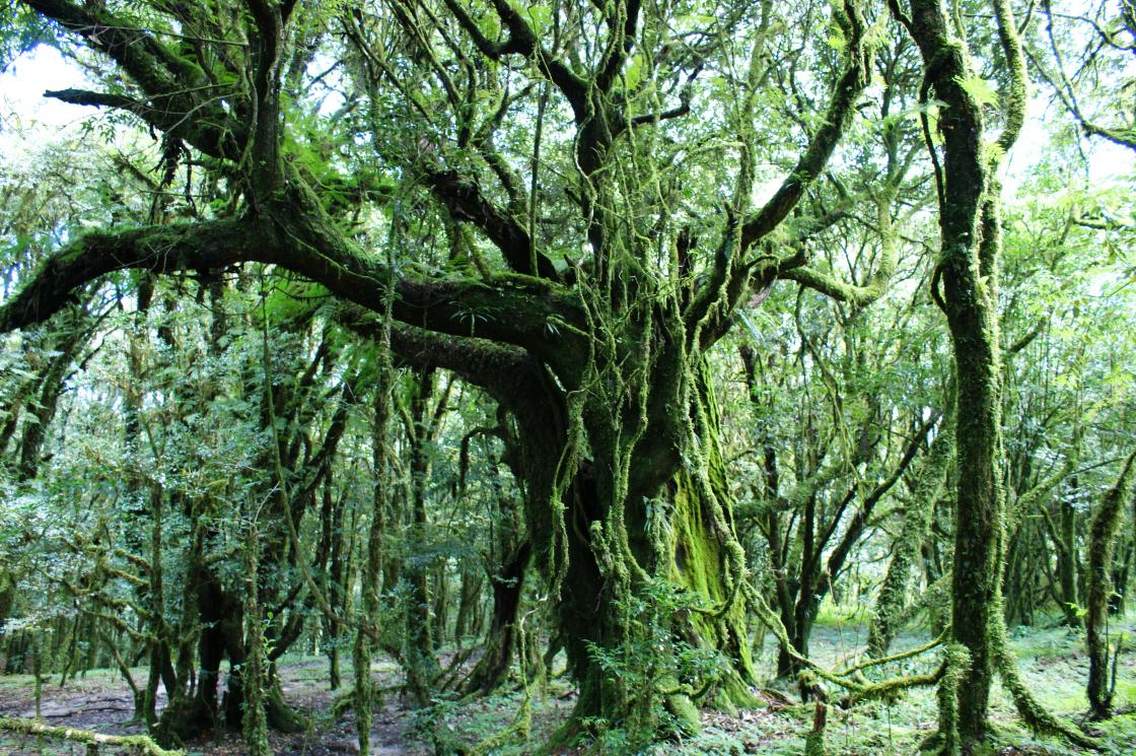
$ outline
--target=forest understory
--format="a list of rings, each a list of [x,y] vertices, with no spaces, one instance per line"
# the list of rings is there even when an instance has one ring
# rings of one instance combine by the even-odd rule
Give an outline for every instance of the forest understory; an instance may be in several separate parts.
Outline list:
[[[1136,338],[1136,0],[0,0],[0,752],[275,753],[647,753],[940,754],[1136,752]]]
[[[396,663],[383,657],[371,665],[376,686],[387,692],[375,712],[371,740],[372,754],[465,754],[483,740],[509,728],[526,694],[516,679],[488,698],[441,700],[428,709],[417,709],[401,690],[404,681]],[[1089,722],[1084,686],[1088,665],[1083,652],[1084,635],[1043,617],[1035,627],[1018,627],[1010,641],[1026,682],[1044,705],[1057,714],[1079,722],[1100,740],[1102,753],[1136,754],[1136,652],[1120,654],[1114,717],[1106,722]],[[659,743],[641,752],[655,754],[728,754],[761,753],[785,756],[806,753],[806,738],[813,724],[814,706],[797,702],[794,692],[773,679],[773,663],[760,664],[760,674],[772,684],[755,690],[761,705],[734,712],[703,710],[699,735]],[[936,731],[937,705],[933,691],[918,691],[896,700],[846,710],[831,708],[825,740],[829,754],[913,754]],[[329,716],[336,695],[328,686],[326,657],[288,657],[279,667],[285,699],[307,719],[304,732],[293,734],[270,733],[269,741],[274,754],[349,754],[358,752],[354,718],[349,712],[337,718]],[[43,680],[41,714],[47,724],[119,735],[145,733],[145,728],[132,719],[132,695],[115,670],[92,670],[58,687],[58,680]],[[562,747],[550,752],[545,746],[574,706],[576,690],[559,663],[545,684],[532,684],[532,727],[527,737],[515,737],[492,752],[496,754],[585,753],[585,748]],[[998,738],[988,753],[1051,755],[1094,752],[1048,738],[1038,738],[1021,725],[1007,692],[994,689],[991,719]],[[835,666],[862,652],[868,631],[858,613],[832,610],[819,620],[812,643],[815,660]],[[35,679],[28,675],[0,676],[0,716],[30,718],[35,715]],[[0,734],[0,754],[84,754],[84,747],[36,737]],[[186,742],[186,755],[239,754],[246,752],[240,732],[221,733]],[[1136,638],[1136,616],[1113,620],[1112,632],[1119,637]],[[922,635],[903,633],[896,640],[897,649],[911,648],[927,641]],[[763,650],[762,660],[776,659],[776,644],[769,638]],[[111,748],[100,753],[131,753]],[[441,655],[448,663],[453,653]]]

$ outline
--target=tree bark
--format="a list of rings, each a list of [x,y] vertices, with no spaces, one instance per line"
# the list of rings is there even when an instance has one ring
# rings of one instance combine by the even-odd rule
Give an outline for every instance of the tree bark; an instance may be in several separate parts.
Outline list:
[[[466,692],[487,694],[496,688],[506,677],[517,650],[517,623],[528,563],[531,555],[531,543],[526,540],[506,555],[497,573],[490,576],[493,595],[492,613],[486,633],[483,654],[463,686]]]
[[[1086,639],[1089,658],[1089,671],[1087,691],[1092,717],[1098,721],[1111,717],[1113,691],[1108,679],[1110,652],[1107,635],[1108,607],[1112,587],[1111,574],[1115,538],[1123,515],[1125,497],[1136,495],[1136,490],[1129,492],[1136,455],[1136,451],[1126,459],[1116,484],[1106,494],[1091,524],[1086,624]]]

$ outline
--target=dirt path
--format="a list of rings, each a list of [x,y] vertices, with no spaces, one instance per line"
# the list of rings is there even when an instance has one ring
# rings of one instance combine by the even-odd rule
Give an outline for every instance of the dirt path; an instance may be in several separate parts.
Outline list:
[[[371,739],[373,753],[419,755],[462,750],[507,728],[522,707],[525,691],[513,688],[486,698],[440,702],[428,712],[412,712],[409,702],[389,693],[375,712]],[[749,711],[703,713],[700,735],[659,745],[654,754],[729,754],[758,753],[786,756],[803,753],[804,737],[813,723],[813,704],[799,704],[793,684],[782,681],[762,690],[763,705]],[[934,689],[915,689],[897,702],[877,701],[846,710],[830,706],[825,746],[831,754],[911,754],[936,727],[937,707]],[[1016,630],[1011,640],[1024,679],[1046,707],[1074,720],[1085,711],[1083,637],[1060,627]],[[334,694],[328,690],[326,660],[307,658],[282,664],[280,671],[285,699],[309,719],[308,731],[294,735],[269,734],[275,754],[357,754],[353,714],[330,718]],[[133,705],[128,687],[110,670],[99,670],[59,687],[57,677],[44,685],[41,713],[48,725],[80,727],[110,734],[136,734],[144,729],[132,721]],[[574,704],[574,690],[565,678],[555,678],[544,691],[532,693],[532,722],[527,739],[514,740],[501,752],[510,756],[530,753],[564,722]],[[1058,741],[1041,744],[1020,724],[1008,695],[997,687],[992,702],[993,719],[1007,746],[999,753],[1066,754],[1073,752]],[[820,625],[814,635],[814,656],[824,665],[841,666],[862,647],[863,628],[857,622]],[[0,677],[0,716],[34,716],[34,682],[30,676]],[[1136,753],[1136,715],[1129,714],[1100,725],[1099,733],[1113,753]],[[240,733],[204,734],[186,746],[192,756],[244,753]],[[0,754],[84,754],[83,748],[0,735]],[[1136,708],[1136,654],[1124,653],[1119,664],[1117,706],[1127,713]],[[395,664],[387,660],[373,667],[374,682],[382,689],[395,690],[401,681]],[[929,656],[888,672],[901,674],[928,668],[937,658]],[[1114,632],[1136,637],[1136,617],[1115,622]],[[900,640],[902,646],[921,644],[925,637],[915,633]],[[771,647],[760,655],[767,668],[776,658]],[[623,753],[616,743],[610,743],[609,752]]]
[[[46,680],[43,685],[40,715],[46,724],[87,729],[108,734],[142,734],[146,729],[133,719],[133,701],[129,688],[111,671],[99,670],[69,681],[61,687],[56,679]],[[334,722],[328,719],[333,697],[325,682],[326,665],[322,660],[307,660],[281,667],[282,686],[286,700],[308,718],[311,725],[307,732],[292,735],[270,734],[274,754],[345,754],[358,752],[353,716],[350,712]],[[415,745],[407,730],[410,719],[409,709],[393,697],[375,712],[372,734],[373,752],[379,754],[429,754],[429,749]],[[0,677],[0,716],[31,718],[35,716],[34,680],[30,675]],[[0,734],[0,754],[83,754],[85,747]],[[202,738],[186,744],[188,752],[194,754],[238,754],[244,752],[240,734],[223,732],[218,734],[203,734]],[[375,669],[377,685],[386,686],[395,684],[394,665],[380,663]],[[166,703],[165,692],[159,689],[159,713]],[[139,679],[145,674],[138,670]]]

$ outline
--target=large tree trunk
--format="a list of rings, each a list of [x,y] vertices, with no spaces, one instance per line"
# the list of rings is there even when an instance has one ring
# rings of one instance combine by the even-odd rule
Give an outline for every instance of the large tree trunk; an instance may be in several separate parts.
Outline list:
[[[244,607],[241,598],[226,589],[204,565],[199,564],[189,571],[189,582],[196,589],[197,617],[201,629],[197,643],[198,668],[195,689],[179,683],[160,719],[155,733],[159,740],[168,745],[181,743],[222,726],[236,730],[244,727],[246,699],[242,669],[247,657],[245,640]],[[264,673],[264,704],[268,727],[281,731],[294,732],[303,725],[284,701],[275,670],[271,665]],[[220,667],[227,658],[229,662],[229,672],[223,681]]]
[[[956,732],[964,744],[985,739],[993,664],[990,633],[998,602],[1001,571],[1003,512],[999,463],[1001,459],[1001,367],[996,306],[997,238],[982,238],[983,227],[979,222],[984,206],[995,212],[997,199],[992,197],[984,148],[982,107],[962,85],[971,74],[963,43],[954,38],[941,0],[913,0],[908,26],[927,67],[927,84],[945,104],[938,125],[944,141],[945,164],[939,179],[941,248],[931,292],[944,311],[952,338],[956,372],[956,438],[958,481],[952,601],[952,632],[954,642],[969,651],[969,667],[948,696],[957,698],[957,706],[945,706],[940,725],[952,751]],[[996,235],[996,223],[989,230]]]
[[[958,384],[957,452],[959,473],[952,597],[952,630],[954,639],[970,651],[970,665],[958,688],[959,728],[964,741],[978,742],[985,737],[993,662],[988,635],[997,611],[1001,575],[1002,493],[998,462],[1001,452],[1000,425],[1000,388],[996,381],[1000,371],[992,307],[977,305],[979,295],[974,280],[949,296],[956,301],[973,301],[977,304],[952,308],[951,329],[954,337]]]
[[[673,634],[692,646],[720,652],[720,668],[712,702],[725,708],[752,705],[754,700],[748,688],[755,680],[748,639],[744,600],[740,594],[732,592],[726,576],[729,570],[725,548],[687,476],[680,473],[669,487],[669,518],[673,536],[667,544],[654,576],[661,582],[686,592],[686,599],[703,611],[687,609],[671,617],[659,617],[666,626],[658,631]],[[576,722],[595,717],[619,725],[642,691],[628,689],[629,679],[606,668],[600,655],[633,646],[641,629],[631,627],[620,603],[630,599],[616,593],[612,580],[601,571],[591,541],[580,536],[593,532],[592,524],[599,521],[597,504],[589,495],[587,475],[580,475],[574,485],[574,522],[569,524],[569,566],[564,585],[559,617],[569,665],[579,685],[579,697],[572,717]],[[684,695],[664,695],[674,682],[665,674],[653,682],[659,687],[656,691],[674,715],[689,718],[694,710]],[[682,725],[697,728],[697,722],[687,719]]]
[[[665,706],[683,730],[697,730],[698,716],[690,695],[695,690],[717,706],[728,709],[755,703],[749,687],[755,681],[741,580],[746,579],[732,518],[732,504],[718,446],[716,410],[709,381],[699,371],[696,402],[705,421],[698,439],[706,468],[696,472],[669,461],[669,477],[633,468],[660,461],[645,455],[631,459],[631,477],[660,478],[665,482],[654,497],[629,496],[619,524],[599,493],[609,489],[594,465],[582,465],[567,495],[568,570],[564,580],[559,617],[569,663],[580,688],[572,719],[574,725],[593,718],[630,729],[640,727],[654,731],[657,706]],[[716,677],[710,681],[656,653],[657,643],[672,644],[716,656]],[[612,546],[611,532],[620,525],[624,526],[631,555],[643,574]],[[622,668],[618,660],[626,655],[650,658]],[[688,411],[681,404],[668,411]]]

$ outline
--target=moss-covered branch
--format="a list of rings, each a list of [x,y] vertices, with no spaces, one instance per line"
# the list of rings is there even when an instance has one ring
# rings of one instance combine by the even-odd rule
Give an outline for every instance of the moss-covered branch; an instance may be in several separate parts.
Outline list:
[[[52,726],[31,720],[2,717],[0,721],[0,731],[31,736],[44,737],[98,747],[103,746],[121,748],[147,756],[180,756],[184,751],[163,749],[147,735],[132,735],[124,736],[104,734],[82,729],[58,726]]]
[[[820,173],[828,161],[851,119],[855,104],[870,78],[873,56],[869,42],[865,38],[867,29],[857,2],[850,0],[835,12],[849,39],[846,67],[836,84],[830,103],[821,126],[813,136],[794,169],[764,206],[744,222],[741,232],[741,250],[747,250],[777,227],[799,201],[805,190]]]
[[[451,335],[474,336],[523,346],[556,362],[563,353],[556,344],[570,337],[571,324],[579,320],[569,294],[553,284],[525,276],[499,276],[491,286],[473,279],[419,279],[397,275],[343,238],[318,209],[280,207],[270,220],[241,219],[142,227],[113,233],[89,233],[50,256],[25,286],[0,307],[0,330],[7,331],[43,321],[64,307],[83,284],[122,269],[140,269],[162,274],[201,270],[219,270],[246,260],[274,264],[324,285],[333,294],[373,311],[378,307],[388,286],[395,286],[394,318],[415,326]]]

